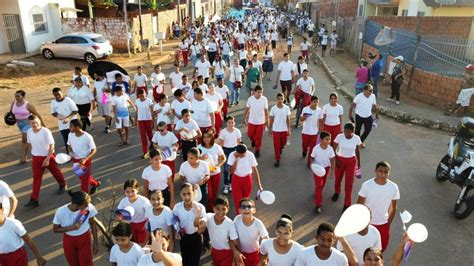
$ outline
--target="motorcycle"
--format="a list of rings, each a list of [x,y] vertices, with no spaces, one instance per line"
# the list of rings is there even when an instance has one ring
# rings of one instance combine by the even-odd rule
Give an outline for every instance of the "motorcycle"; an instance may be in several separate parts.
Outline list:
[[[448,153],[441,160],[438,165],[436,172],[436,178],[439,182],[443,182],[447,180],[461,187],[461,190],[455,203],[454,210],[454,217],[458,219],[464,219],[468,217],[474,209],[474,119],[467,117],[462,118],[457,131],[451,138],[448,149]]]

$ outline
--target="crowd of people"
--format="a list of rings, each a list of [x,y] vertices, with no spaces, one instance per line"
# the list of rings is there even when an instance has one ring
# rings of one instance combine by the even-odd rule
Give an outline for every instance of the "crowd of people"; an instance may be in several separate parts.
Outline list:
[[[97,211],[90,200],[102,183],[93,176],[93,159],[98,149],[90,132],[92,114],[95,109],[104,121],[104,134],[110,134],[113,124],[119,136],[118,147],[129,145],[130,126],[137,126],[140,134],[142,157],[150,162],[138,179],[130,178],[123,185],[124,197],[116,208],[129,211],[117,215],[117,223],[110,232],[116,243],[110,251],[110,262],[117,265],[200,265],[202,251],[208,249],[215,265],[384,265],[383,253],[389,242],[391,224],[395,216],[400,195],[397,185],[390,180],[391,165],[383,160],[375,165],[375,177],[364,182],[359,192],[357,203],[367,205],[371,212],[371,223],[360,232],[344,237],[336,237],[333,224],[321,223],[315,233],[316,245],[305,247],[293,239],[294,228],[291,216],[284,214],[277,220],[273,238],[264,223],[256,217],[256,202],[250,197],[254,181],[259,191],[263,191],[265,183],[261,180],[258,167],[265,131],[273,141],[274,167],[281,167],[284,149],[291,134],[291,97],[302,98],[304,106],[300,119],[303,124],[301,136],[302,167],[318,164],[325,169],[323,176],[313,175],[315,183],[314,208],[315,216],[323,212],[322,194],[328,177],[336,177],[332,201],[338,201],[344,179],[344,210],[352,205],[353,183],[361,167],[361,152],[372,126],[372,116],[378,117],[373,85],[365,84],[351,105],[348,115],[353,122],[343,123],[344,111],[335,92],[331,93],[327,104],[320,108],[316,88],[317,82],[309,75],[307,39],[301,41],[301,55],[295,64],[290,59],[291,47],[296,41],[291,33],[290,22],[304,29],[312,37],[315,26],[309,18],[288,21],[285,15],[256,9],[246,17],[228,18],[208,25],[194,24],[187,29],[180,45],[180,56],[172,73],[165,75],[158,64],[148,78],[140,65],[131,80],[118,72],[114,82],[108,82],[105,73],[97,72],[92,83],[76,66],[72,80],[73,85],[64,96],[61,88],[52,88],[51,115],[57,119],[57,125],[65,147],[73,162],[84,169],[80,176],[80,191],[70,191],[55,157],[55,143],[51,130],[45,127],[42,117],[26,99],[26,91],[17,91],[11,109],[17,120],[17,125],[22,134],[23,152],[20,163],[25,163],[30,149],[32,157],[33,186],[28,208],[38,208],[42,177],[45,169],[49,170],[59,185],[57,194],[69,193],[71,201],[56,210],[53,221],[53,232],[62,234],[64,255],[69,265],[93,265],[93,255],[98,253]],[[14,217],[18,201],[7,183],[0,181],[0,233],[4,240],[0,245],[0,265],[26,265],[28,260],[24,247],[25,243],[31,248],[39,265],[44,265],[46,261],[20,221]],[[282,87],[272,107],[264,94],[263,79],[271,80],[276,52],[284,58],[278,64],[274,88]],[[231,109],[239,105],[240,89],[245,87],[247,99],[240,128]],[[392,265],[398,265],[403,255],[404,237],[392,259]],[[227,216],[230,209],[229,192],[237,215],[232,219]],[[190,58],[192,75],[185,75],[180,70],[181,65],[187,67]],[[276,45],[279,38],[286,39],[286,50]],[[246,139],[240,130],[246,130],[249,146],[245,145]],[[179,189],[174,191],[177,180]]]

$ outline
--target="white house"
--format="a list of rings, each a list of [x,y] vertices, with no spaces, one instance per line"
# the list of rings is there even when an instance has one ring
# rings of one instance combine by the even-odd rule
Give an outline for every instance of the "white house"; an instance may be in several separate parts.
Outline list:
[[[74,0],[1,0],[0,17],[0,54],[5,53],[33,53],[38,52],[41,43],[52,40],[62,35],[61,24],[61,17],[68,18],[72,18],[77,17]]]

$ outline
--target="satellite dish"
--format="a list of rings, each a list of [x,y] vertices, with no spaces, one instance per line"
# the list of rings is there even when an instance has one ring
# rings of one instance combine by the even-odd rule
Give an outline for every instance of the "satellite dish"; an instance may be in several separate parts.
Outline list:
[[[389,27],[385,27],[384,25],[384,27],[377,35],[374,41],[375,44],[379,46],[382,46],[387,45],[393,42],[393,33],[391,28]]]

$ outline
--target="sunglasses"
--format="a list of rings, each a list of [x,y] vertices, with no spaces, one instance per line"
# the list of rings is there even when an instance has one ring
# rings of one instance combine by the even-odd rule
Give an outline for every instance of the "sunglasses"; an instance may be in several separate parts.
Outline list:
[[[240,209],[252,209],[253,207],[253,206],[249,204],[245,205],[247,204],[241,204],[240,207]]]
[[[166,130],[164,129],[159,129],[156,131],[160,132],[164,132]]]

